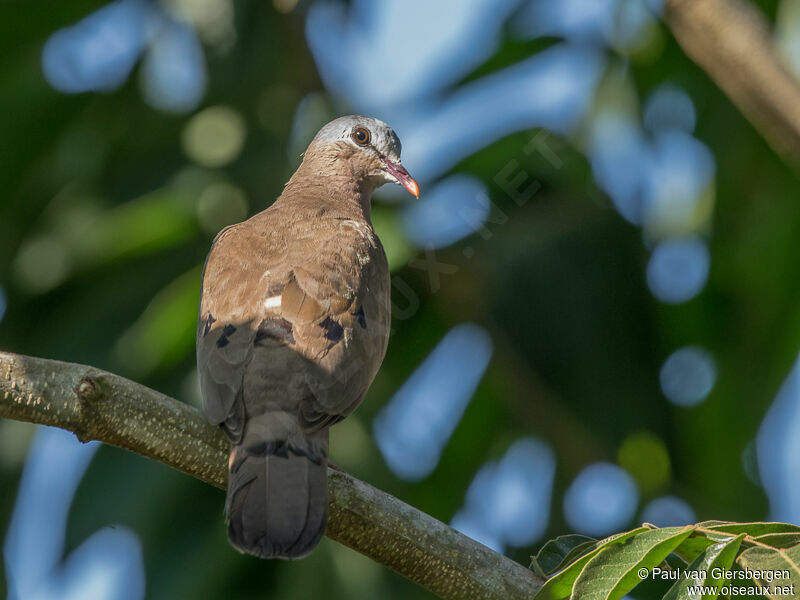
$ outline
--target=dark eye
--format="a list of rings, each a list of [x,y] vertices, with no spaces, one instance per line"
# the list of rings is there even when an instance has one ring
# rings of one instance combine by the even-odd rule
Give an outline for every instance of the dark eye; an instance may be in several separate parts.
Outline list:
[[[371,138],[371,135],[368,129],[362,127],[358,127],[353,130],[351,135],[352,139],[358,144],[363,146],[369,143]]]

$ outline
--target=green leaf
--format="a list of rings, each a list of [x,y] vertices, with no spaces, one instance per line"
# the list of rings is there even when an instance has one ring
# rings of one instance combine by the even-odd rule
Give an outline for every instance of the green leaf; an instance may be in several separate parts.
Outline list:
[[[547,542],[532,559],[531,568],[540,575],[544,577],[559,570],[565,565],[574,561],[577,557],[595,547],[597,543],[596,539],[577,534],[569,534],[560,536]]]
[[[715,543],[707,547],[705,551],[694,560],[685,571],[683,577],[672,586],[664,597],[664,600],[688,600],[697,598],[697,594],[689,594],[689,588],[699,585],[717,589],[715,593],[707,593],[702,596],[704,600],[713,600],[719,595],[719,587],[723,584],[724,580],[711,579],[711,574],[714,568],[730,569],[738,552],[745,534],[741,534],[731,540]]]
[[[773,533],[761,535],[756,537],[755,540],[764,544],[777,548],[788,548],[800,544],[800,533],[787,532],[789,533]]]
[[[640,570],[645,568],[649,570],[658,565],[693,532],[693,526],[671,527],[646,531],[621,544],[616,544],[600,551],[589,560],[575,581],[572,592],[574,597],[583,600],[618,600],[642,581]]]
[[[624,543],[627,540],[641,533],[651,531],[649,527],[641,527],[631,531],[615,535],[600,541],[595,549],[583,555],[556,575],[547,580],[535,597],[535,600],[554,600],[571,597],[573,584],[587,563],[595,556],[609,547]]]
[[[725,543],[731,541],[736,535],[710,530],[703,531],[695,531],[677,548],[672,552],[677,556],[684,561],[687,565],[691,563],[701,555],[709,547],[717,543]]]
[[[776,549],[760,546],[750,548],[741,553],[737,560],[740,567],[745,571],[758,586],[764,586],[768,589],[763,594],[769,599],[784,599],[788,597],[796,597],[800,592],[800,544],[786,549]]]
[[[772,533],[800,533],[800,526],[786,523],[774,522],[757,522],[741,523],[712,521],[713,525],[701,523],[696,526],[706,528],[721,532],[730,533],[736,535],[744,533],[754,537]]]
[[[602,542],[595,541],[594,543],[577,546],[565,557],[563,562],[559,566],[557,570],[559,570],[570,564],[585,554],[593,550],[606,542]]]
[[[708,521],[703,521],[696,524],[696,527],[710,528],[715,526],[724,525],[735,524],[731,521],[711,520],[706,520]]]

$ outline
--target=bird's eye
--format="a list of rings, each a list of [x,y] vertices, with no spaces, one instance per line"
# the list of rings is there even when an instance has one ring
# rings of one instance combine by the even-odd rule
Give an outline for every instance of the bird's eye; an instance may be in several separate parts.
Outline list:
[[[369,143],[371,138],[371,135],[368,129],[362,127],[358,127],[353,130],[351,135],[352,139],[359,145],[365,145]]]

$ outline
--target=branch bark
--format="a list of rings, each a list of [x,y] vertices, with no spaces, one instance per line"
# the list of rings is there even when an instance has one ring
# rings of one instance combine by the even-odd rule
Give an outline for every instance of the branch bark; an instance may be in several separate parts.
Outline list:
[[[151,389],[116,375],[87,366],[0,352],[0,417],[59,427],[74,432],[81,441],[97,440],[135,452],[164,463],[219,488],[225,489],[227,475],[228,441],[219,429],[208,424],[197,410]],[[442,598],[515,600],[532,598],[543,583],[530,570],[474,541],[426,514],[345,473],[329,469],[330,513],[326,535],[392,569]]]
[[[688,56],[705,71],[727,95],[779,155],[796,166],[800,165],[800,83],[784,63],[776,49],[768,24],[762,13],[749,2],[742,0],[667,0],[664,17],[674,36]]]

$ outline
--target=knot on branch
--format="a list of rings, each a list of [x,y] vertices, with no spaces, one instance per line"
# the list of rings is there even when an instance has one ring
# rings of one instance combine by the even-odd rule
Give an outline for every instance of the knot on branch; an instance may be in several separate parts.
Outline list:
[[[80,380],[74,389],[79,400],[78,407],[78,412],[82,415],[73,426],[73,430],[78,440],[85,443],[95,438],[89,430],[93,408],[92,404],[101,398],[103,394],[100,384],[95,378],[86,373]]]
[[[86,374],[80,381],[76,388],[76,393],[81,401],[89,401],[98,399],[101,395],[100,387],[94,378]]]

